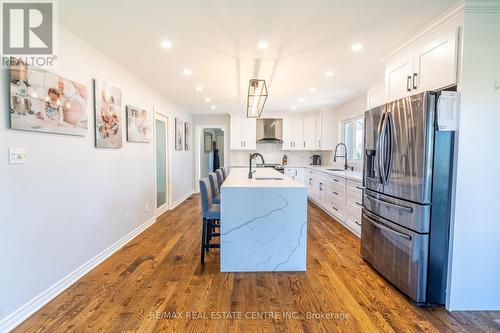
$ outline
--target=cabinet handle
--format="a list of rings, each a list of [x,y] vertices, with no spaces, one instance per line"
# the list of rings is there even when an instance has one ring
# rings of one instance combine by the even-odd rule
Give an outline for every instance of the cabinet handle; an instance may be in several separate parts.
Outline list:
[[[362,204],[358,202],[355,202],[355,204],[356,204],[361,207],[362,207]]]
[[[413,76],[413,89],[416,90],[417,88],[417,84],[416,80],[418,75],[418,73],[414,73]]]
[[[318,147],[321,148],[321,140],[318,140]]]
[[[333,181],[338,182],[339,182],[339,180],[334,178],[333,177]]]
[[[304,140],[303,144],[305,148],[306,146],[306,142]]]
[[[333,191],[332,193],[335,195],[338,195],[338,192]]]
[[[362,190],[363,190],[363,187],[357,186],[356,187],[357,189]]]
[[[338,211],[338,209],[334,206],[331,207],[336,211]]]
[[[322,183],[319,183],[319,190],[322,191],[323,190],[322,187]]]
[[[411,84],[412,76],[408,76],[407,79],[407,91],[410,92],[411,90]]]

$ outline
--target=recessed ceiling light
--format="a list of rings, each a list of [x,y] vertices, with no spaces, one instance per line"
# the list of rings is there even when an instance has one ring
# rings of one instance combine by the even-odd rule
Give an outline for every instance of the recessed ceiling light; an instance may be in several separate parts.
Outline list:
[[[166,40],[165,40],[161,42],[161,46],[166,49],[171,49],[172,47],[172,43],[170,41]]]
[[[315,87],[310,87],[309,90],[309,92],[314,93],[317,91]]]
[[[297,100],[301,103],[304,103],[304,98],[300,98]]]
[[[268,42],[264,40],[262,40],[258,42],[258,48],[264,50],[262,49],[267,49],[269,46]]]
[[[207,103],[211,101],[212,100],[208,97],[207,96],[204,100],[206,101],[204,102],[208,102]]]
[[[196,86],[196,88],[195,88],[197,92],[202,92],[204,90],[203,86],[199,85],[200,86]]]
[[[191,69],[187,68],[186,67],[183,71],[183,74],[186,76],[191,76],[193,74]]]
[[[215,105],[211,105],[210,109],[211,108],[213,110],[217,109],[216,108],[216,106]]]
[[[295,106],[291,106],[291,110],[296,110],[296,107]]]
[[[326,71],[324,74],[325,77],[332,77],[334,75],[333,71]]]
[[[351,46],[352,51],[359,51],[363,49],[363,45],[359,43],[356,43]]]

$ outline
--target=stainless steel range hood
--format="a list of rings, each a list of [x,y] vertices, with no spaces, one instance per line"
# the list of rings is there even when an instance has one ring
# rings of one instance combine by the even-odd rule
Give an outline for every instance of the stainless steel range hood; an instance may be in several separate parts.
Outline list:
[[[257,119],[257,143],[283,143],[282,137],[283,129],[282,119]]]

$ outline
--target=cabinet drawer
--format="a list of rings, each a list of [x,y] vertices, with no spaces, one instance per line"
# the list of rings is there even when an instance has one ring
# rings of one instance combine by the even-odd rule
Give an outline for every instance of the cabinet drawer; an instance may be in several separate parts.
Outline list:
[[[359,219],[361,216],[362,206],[360,201],[353,202],[348,200],[347,203],[346,207],[347,213],[351,214],[354,216],[359,216]]]
[[[345,195],[344,193],[338,191],[334,188],[328,188],[328,192],[332,200],[336,200],[339,206],[340,204],[345,205],[346,200]]]
[[[344,194],[346,190],[345,185],[345,179],[337,177],[332,176],[329,180],[328,184],[330,185],[331,189],[336,191],[337,192],[342,193]]]
[[[346,220],[352,224],[358,225],[361,226],[361,213],[359,216],[351,214],[348,212],[346,215]]]
[[[363,191],[362,183],[357,181],[354,181],[349,179],[348,181],[347,179],[347,188],[348,192],[353,193],[360,194],[358,195],[362,196],[362,189]]]

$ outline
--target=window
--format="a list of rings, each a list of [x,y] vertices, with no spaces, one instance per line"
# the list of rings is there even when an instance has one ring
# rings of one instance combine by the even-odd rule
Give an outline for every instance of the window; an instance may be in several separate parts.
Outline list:
[[[363,117],[357,117],[359,118],[350,119],[343,122],[342,135],[343,141],[347,147],[348,152],[348,160],[354,162],[361,162],[363,154]]]

